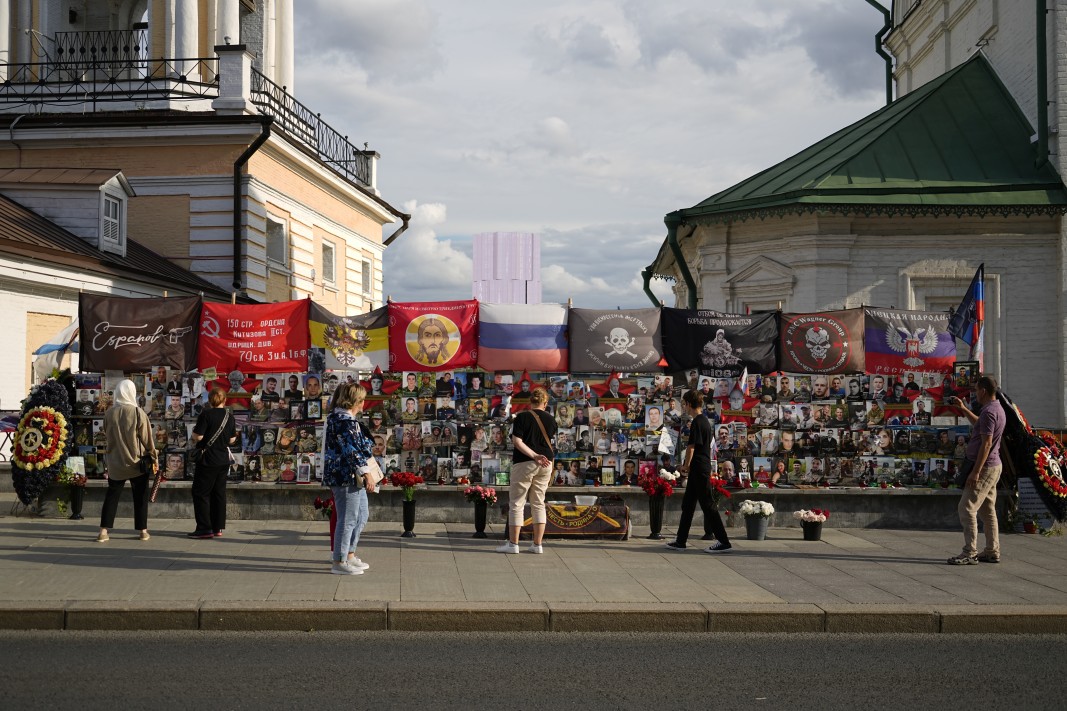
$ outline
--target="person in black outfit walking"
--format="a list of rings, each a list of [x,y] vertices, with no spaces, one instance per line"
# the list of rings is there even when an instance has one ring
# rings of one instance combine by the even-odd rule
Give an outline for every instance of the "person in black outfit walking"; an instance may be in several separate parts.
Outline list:
[[[717,540],[704,551],[708,553],[726,552],[732,548],[721,518],[715,507],[710,488],[712,428],[711,422],[703,412],[702,397],[698,392],[691,390],[685,393],[683,400],[689,414],[693,417],[686,454],[685,463],[678,468],[679,472],[688,473],[688,478],[683,498],[676,540],[667,544],[668,549],[682,551],[686,550],[686,543],[697,503],[699,503],[705,518]]]
[[[225,525],[226,499],[226,478],[230,460],[228,446],[236,441],[237,431],[233,418],[225,407],[226,393],[224,389],[215,387],[209,395],[209,406],[200,415],[194,428],[192,439],[198,449],[204,450],[202,457],[195,467],[192,493],[196,529],[187,536],[193,538],[204,539],[222,536]]]

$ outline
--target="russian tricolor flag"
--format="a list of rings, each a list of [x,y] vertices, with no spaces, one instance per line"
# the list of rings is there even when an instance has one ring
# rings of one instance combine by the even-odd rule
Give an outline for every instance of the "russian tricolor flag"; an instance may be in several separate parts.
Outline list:
[[[955,313],[951,317],[948,330],[956,337],[967,343],[971,348],[971,354],[972,358],[977,355],[980,359],[983,351],[984,303],[984,262],[978,268],[967,291]]]
[[[554,372],[566,372],[568,365],[567,325],[568,317],[567,308],[561,304],[497,304],[479,303],[479,333],[478,366],[488,371],[525,369],[531,371]]]

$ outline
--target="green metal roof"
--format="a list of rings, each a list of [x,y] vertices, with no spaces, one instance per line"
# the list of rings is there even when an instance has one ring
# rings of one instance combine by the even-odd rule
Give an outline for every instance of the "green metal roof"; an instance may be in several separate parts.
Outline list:
[[[1013,212],[1044,211],[1067,205],[1067,190],[1051,163],[1036,167],[1036,152],[1030,138],[1035,133],[986,58],[979,53],[973,59],[776,165],[676,214],[686,223],[722,220],[726,213],[780,211],[787,206],[855,212],[907,211],[959,214],[1009,209]],[[744,219],[744,215],[732,214],[728,219]]]

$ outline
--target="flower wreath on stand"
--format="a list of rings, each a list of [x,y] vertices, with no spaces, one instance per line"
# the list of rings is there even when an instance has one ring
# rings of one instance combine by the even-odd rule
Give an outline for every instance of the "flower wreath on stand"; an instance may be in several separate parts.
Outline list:
[[[1045,446],[1039,448],[1034,454],[1035,469],[1043,485],[1054,495],[1061,498],[1067,498],[1067,486],[1062,465],[1064,452],[1062,447],[1050,433],[1045,432],[1039,435]]]
[[[56,380],[51,380],[32,388],[29,395],[24,401],[21,415],[16,432],[11,461],[14,487],[21,503],[27,506],[40,497],[48,486],[56,481],[69,453],[72,435],[70,425],[71,411],[67,389]]]
[[[468,502],[473,503],[484,501],[487,505],[491,506],[497,504],[497,494],[495,489],[491,487],[484,487],[480,485],[465,488],[464,495]]]

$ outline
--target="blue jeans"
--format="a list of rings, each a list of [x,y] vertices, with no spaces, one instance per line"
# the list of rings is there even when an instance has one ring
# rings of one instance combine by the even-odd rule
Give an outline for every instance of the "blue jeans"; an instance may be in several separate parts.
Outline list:
[[[354,553],[358,543],[360,535],[369,518],[369,509],[367,493],[364,488],[352,485],[345,487],[331,487],[334,497],[337,516],[337,523],[335,532],[333,560],[341,562],[346,561],[350,553]]]

